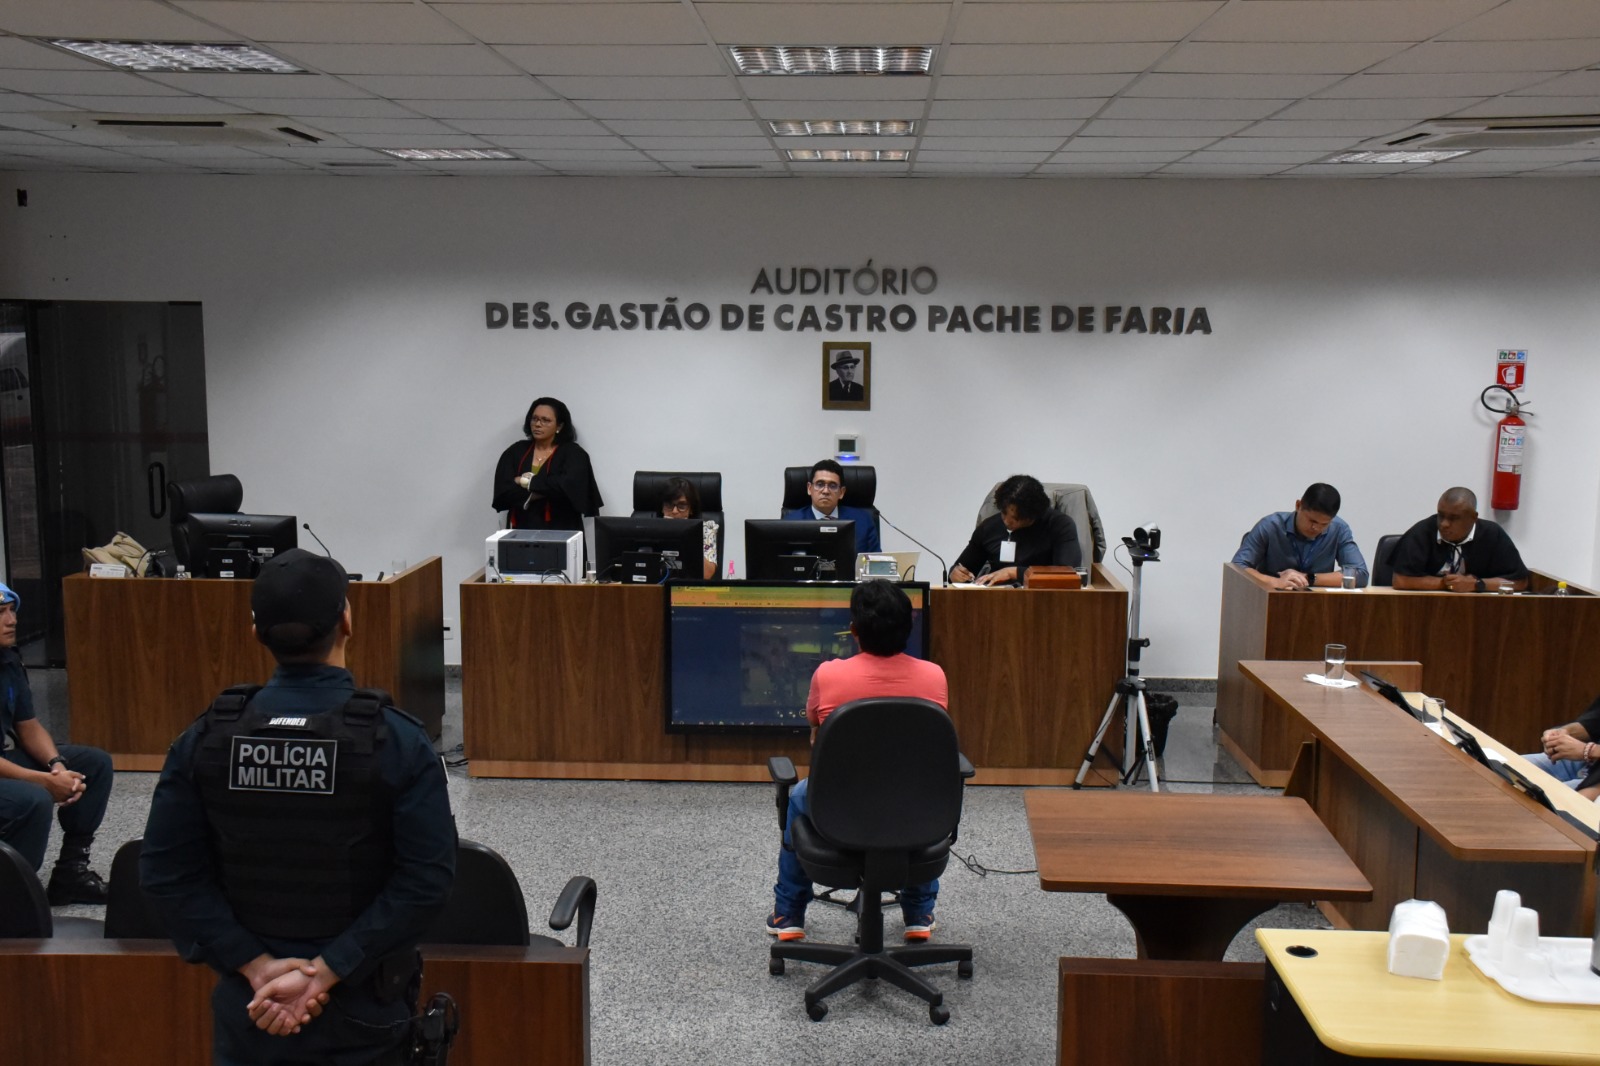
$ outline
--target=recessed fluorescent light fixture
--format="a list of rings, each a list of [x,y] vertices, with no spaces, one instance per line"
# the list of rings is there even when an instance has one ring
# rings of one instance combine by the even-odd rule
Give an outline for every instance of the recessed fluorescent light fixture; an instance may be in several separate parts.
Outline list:
[[[309,72],[255,46],[241,43],[154,42],[73,39],[50,39],[47,44],[122,69],[146,72],[209,72],[303,74]]]
[[[896,74],[927,75],[933,58],[934,48],[930,46],[729,46],[727,50],[740,75],[851,75]]]
[[[832,150],[797,149],[785,151],[789,160],[795,162],[905,162],[909,157],[909,149],[866,149]]]
[[[1342,153],[1329,158],[1327,163],[1381,164],[1433,163],[1469,154],[1469,150],[1420,150],[1410,151],[1399,150],[1395,151],[1362,151]]]
[[[789,120],[776,120],[768,122],[773,134],[781,137],[802,136],[909,136],[915,133],[915,122],[910,120],[821,120],[811,121]]]
[[[379,149],[379,151],[397,158],[410,161],[460,161],[513,160],[519,158],[511,152],[497,149]]]

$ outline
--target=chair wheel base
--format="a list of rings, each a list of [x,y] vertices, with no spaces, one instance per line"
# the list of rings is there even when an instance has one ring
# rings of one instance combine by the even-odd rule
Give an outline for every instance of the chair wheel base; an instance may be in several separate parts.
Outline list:
[[[769,973],[774,976],[782,976],[785,972],[785,960],[779,957],[773,957],[769,959]]]
[[[974,972],[974,963],[970,960],[963,960],[958,963],[957,973],[959,978],[966,979],[972,979]]]
[[[935,1004],[930,1006],[929,1010],[929,1014],[931,1022],[936,1025],[943,1025],[947,1023],[950,1017],[950,1012],[948,1008],[942,1004]]]
[[[828,1007],[823,1002],[808,1002],[806,1005],[806,1011],[810,1019],[814,1022],[822,1021],[828,1012]]]

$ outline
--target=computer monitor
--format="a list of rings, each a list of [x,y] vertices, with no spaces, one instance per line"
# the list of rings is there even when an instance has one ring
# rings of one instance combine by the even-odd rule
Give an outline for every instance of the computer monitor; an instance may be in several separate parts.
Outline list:
[[[856,539],[853,520],[773,520],[751,519],[745,521],[745,549],[747,573],[751,581],[854,581]]]
[[[261,562],[273,555],[297,548],[296,516],[231,513],[191,513],[182,521],[186,531],[187,557],[178,559],[195,577],[253,578]]]
[[[656,517],[608,517],[595,518],[595,564],[600,581],[614,580],[626,583],[658,583],[662,581],[698,581],[703,579],[703,523],[698,520],[679,520]]]
[[[850,600],[854,586],[847,584],[760,583],[751,581],[693,586],[669,584],[666,591],[666,730],[673,733],[799,733],[808,728],[805,710],[811,677],[821,662],[859,654],[850,630]],[[901,583],[913,608],[913,625],[906,652],[926,659],[929,633],[927,583]]]

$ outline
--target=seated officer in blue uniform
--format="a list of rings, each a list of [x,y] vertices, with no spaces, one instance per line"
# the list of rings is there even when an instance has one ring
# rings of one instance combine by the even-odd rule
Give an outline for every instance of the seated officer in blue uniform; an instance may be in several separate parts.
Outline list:
[[[36,718],[27,673],[16,650],[19,595],[0,583],[0,749],[0,838],[19,852],[36,869],[43,865],[47,848],[51,816],[54,811],[64,834],[61,850],[48,882],[47,895],[52,906],[75,903],[104,904],[108,893],[104,881],[88,867],[91,844],[103,818],[112,789],[113,773],[111,758],[98,748],[68,744],[58,745]]]
[[[256,637],[279,664],[266,687],[229,689],[171,747],[154,795],[141,853],[141,882],[185,959],[212,966],[221,976],[213,996],[214,1061],[222,1066],[301,1063],[352,1065],[401,1063],[421,976],[417,942],[449,897],[457,842],[443,767],[419,723],[388,704],[385,694],[358,690],[344,662],[352,625],[345,571],[332,559],[293,549],[264,564],[251,592]]]
[[[843,505],[846,490],[843,481],[843,470],[838,462],[824,458],[813,465],[807,485],[810,506],[784,512],[782,518],[793,520],[851,520],[855,522],[856,549],[858,553],[877,552],[882,551],[876,517],[870,509]]]

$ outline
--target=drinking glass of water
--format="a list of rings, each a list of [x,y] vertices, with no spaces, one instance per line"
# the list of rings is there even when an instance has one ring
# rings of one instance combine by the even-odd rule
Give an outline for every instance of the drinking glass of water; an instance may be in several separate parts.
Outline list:
[[[1345,668],[1347,649],[1344,644],[1330,643],[1325,645],[1324,660],[1326,680],[1343,680],[1345,675]]]

